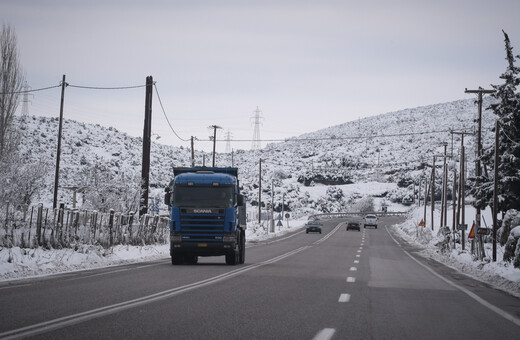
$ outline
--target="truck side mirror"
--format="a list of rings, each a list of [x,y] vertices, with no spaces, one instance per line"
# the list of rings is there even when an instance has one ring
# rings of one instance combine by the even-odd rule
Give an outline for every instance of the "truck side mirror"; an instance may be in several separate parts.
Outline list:
[[[171,205],[170,192],[170,187],[166,187],[165,189],[164,202],[165,205],[169,206]]]
[[[243,195],[239,194],[237,196],[237,205],[239,206],[243,206],[244,202]]]

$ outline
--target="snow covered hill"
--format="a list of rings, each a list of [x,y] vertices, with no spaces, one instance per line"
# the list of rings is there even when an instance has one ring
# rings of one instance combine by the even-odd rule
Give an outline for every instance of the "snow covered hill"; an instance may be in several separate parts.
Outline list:
[[[269,144],[262,150],[253,151],[237,150],[232,154],[217,154],[216,166],[237,166],[245,195],[250,204],[256,205],[258,201],[258,172],[260,159],[262,159],[262,202],[271,202],[271,189],[274,188],[274,203],[280,209],[283,201],[286,209],[299,215],[327,210],[343,210],[368,194],[349,190],[348,184],[372,182],[386,183],[379,191],[370,195],[380,198],[375,204],[398,202],[402,197],[411,195],[412,183],[430,174],[432,156],[443,153],[443,141],[448,143],[448,153],[453,152],[456,161],[460,147],[460,135],[452,135],[449,131],[473,131],[476,127],[477,106],[472,99],[408,109],[353,121],[289,139],[285,142]],[[90,186],[99,169],[118,179],[120,183],[138,184],[141,173],[142,138],[132,137],[113,128],[65,120],[63,128],[60,180],[60,187]],[[20,118],[24,135],[22,150],[24,154],[35,162],[42,159],[46,165],[45,187],[32,202],[52,206],[58,123],[58,118],[33,117]],[[163,145],[152,141],[150,181],[152,196],[161,202],[163,189],[171,179],[173,167],[188,166],[192,163],[190,148],[180,148]],[[492,143],[491,127],[495,119],[492,113],[484,111],[483,118],[484,144]],[[473,137],[466,136],[465,141],[470,169],[474,157],[475,143]],[[209,164],[212,154],[196,151],[196,165]],[[70,205],[72,201],[72,191],[60,189],[58,200]],[[330,197],[339,193],[325,189],[333,186],[340,188],[339,197]],[[328,185],[321,190],[311,190],[309,186],[319,186],[324,184]],[[490,98],[486,98],[484,108],[488,106]]]

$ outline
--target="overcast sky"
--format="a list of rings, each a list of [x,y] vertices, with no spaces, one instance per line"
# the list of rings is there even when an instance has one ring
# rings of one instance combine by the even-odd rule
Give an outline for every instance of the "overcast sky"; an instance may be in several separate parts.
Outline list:
[[[229,131],[233,140],[252,140],[254,132],[253,112],[258,106],[261,112],[260,139],[283,139],[361,118],[398,110],[462,99],[473,98],[463,91],[503,83],[499,78],[506,68],[503,29],[509,34],[516,55],[520,53],[520,1],[516,0],[358,1],[282,1],[195,1],[127,1],[50,1],[0,0],[0,21],[15,28],[21,61],[29,85],[34,89],[60,84],[63,74],[70,85],[106,87],[145,85],[146,76],[153,76],[168,119],[181,138],[188,139],[193,136],[205,141],[212,132],[208,127],[219,124],[217,151],[225,152],[225,136]],[[114,127],[133,136],[143,136],[145,89],[117,90],[91,90],[68,87],[65,92],[64,116],[70,119]],[[28,96],[30,115],[59,116],[60,87]],[[189,143],[178,139],[168,126],[154,90],[152,132],[162,137],[157,141],[164,144],[189,147]],[[252,142],[230,143],[233,149],[250,149]],[[211,142],[196,142],[196,149],[211,150]]]

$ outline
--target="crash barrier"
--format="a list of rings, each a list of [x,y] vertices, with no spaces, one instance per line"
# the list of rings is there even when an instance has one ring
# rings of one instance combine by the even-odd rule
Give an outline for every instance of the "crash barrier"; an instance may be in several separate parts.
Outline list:
[[[124,214],[112,210],[105,212],[61,208],[51,209],[40,205],[30,209],[27,213],[22,215],[10,214],[4,216],[3,226],[0,230],[0,247],[13,247],[30,248],[43,247],[51,249],[68,248],[74,248],[80,245],[100,245],[106,248],[116,245],[143,245],[160,243],[165,244],[169,241],[169,218],[164,216],[144,214],[141,218],[133,213]]]
[[[375,215],[379,217],[392,216],[404,216],[409,213],[405,211],[401,212],[393,212],[390,211],[386,212],[354,212],[332,213],[327,213],[317,214],[309,216],[309,220],[319,219],[332,218],[345,218],[357,216],[358,217],[363,217],[367,215]]]

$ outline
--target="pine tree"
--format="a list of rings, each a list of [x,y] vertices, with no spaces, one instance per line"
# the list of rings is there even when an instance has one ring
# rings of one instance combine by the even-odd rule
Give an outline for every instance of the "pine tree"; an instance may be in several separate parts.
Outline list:
[[[520,209],[520,95],[516,90],[520,83],[520,68],[515,66],[515,59],[508,35],[503,31],[505,39],[507,67],[506,71],[499,77],[505,81],[502,85],[490,85],[497,91],[491,95],[497,100],[488,107],[497,117],[500,126],[499,143],[499,181],[498,185],[499,203],[498,207],[500,212],[505,212],[511,209]],[[492,204],[493,188],[493,170],[488,178],[482,177],[478,179],[472,193],[476,199],[476,205],[482,208]],[[487,165],[489,170],[494,168],[495,146],[493,145],[484,151],[482,162]],[[520,55],[515,57],[520,60]]]

